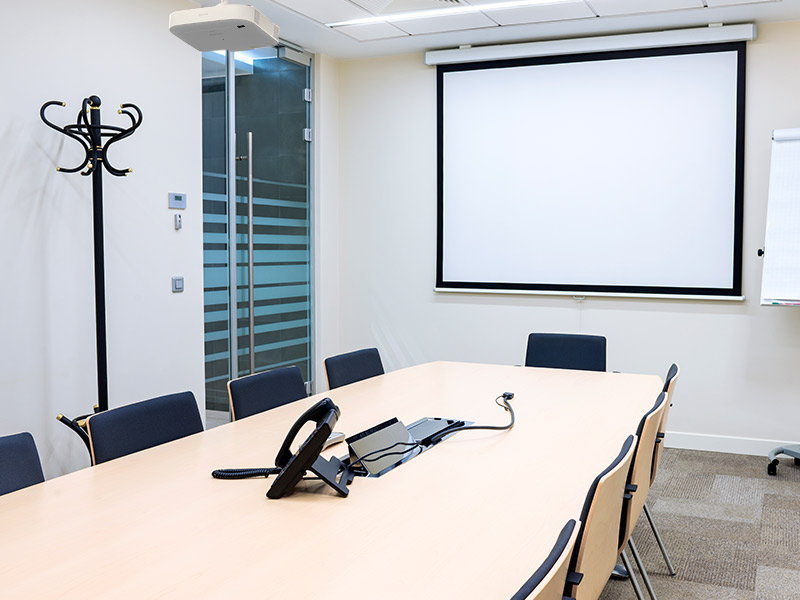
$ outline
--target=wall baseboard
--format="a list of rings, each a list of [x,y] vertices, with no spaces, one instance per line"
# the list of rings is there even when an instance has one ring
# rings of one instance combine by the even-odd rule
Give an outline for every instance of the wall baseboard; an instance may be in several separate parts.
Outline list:
[[[785,440],[772,440],[690,433],[666,431],[665,446],[671,448],[710,451],[761,456],[767,457],[770,451],[778,447],[793,444],[800,444],[800,442]]]

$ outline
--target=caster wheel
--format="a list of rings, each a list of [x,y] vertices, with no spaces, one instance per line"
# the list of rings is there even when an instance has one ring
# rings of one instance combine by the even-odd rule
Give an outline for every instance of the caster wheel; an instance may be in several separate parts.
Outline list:
[[[773,476],[777,475],[777,465],[778,461],[776,460],[770,463],[769,463],[767,467],[767,471],[768,475]]]

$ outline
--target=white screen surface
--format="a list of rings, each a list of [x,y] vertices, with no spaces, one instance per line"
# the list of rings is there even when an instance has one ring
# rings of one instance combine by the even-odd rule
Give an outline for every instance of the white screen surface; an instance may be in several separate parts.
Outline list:
[[[448,287],[448,282],[554,286],[579,290],[587,287],[677,289],[683,292],[733,289],[735,276],[738,54],[729,51],[458,70],[441,74],[441,137],[442,195],[440,209],[440,287]]]
[[[800,303],[800,168],[800,129],[777,130],[773,133],[772,156],[771,160],[764,261],[762,280],[762,304]]]

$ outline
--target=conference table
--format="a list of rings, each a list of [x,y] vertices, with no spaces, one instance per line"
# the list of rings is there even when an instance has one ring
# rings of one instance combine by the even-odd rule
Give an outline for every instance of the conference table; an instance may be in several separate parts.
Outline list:
[[[436,362],[403,369],[337,389],[0,497],[0,596],[4,598],[264,598],[291,599],[510,598],[545,559],[567,519],[578,518],[592,479],[612,461],[659,393],[663,382],[656,376],[445,362]],[[509,431],[462,431],[380,477],[355,478],[345,499],[319,481],[302,481],[291,495],[274,501],[264,496],[273,478],[230,481],[212,479],[210,472],[215,468],[271,467],[286,432],[302,412],[321,398],[328,396],[342,409],[336,430],[352,435],[395,416],[407,425],[422,417],[445,417],[496,425],[508,423],[508,414],[494,402],[502,392],[512,392],[517,424]],[[345,444],[328,448],[322,456],[344,456]]]

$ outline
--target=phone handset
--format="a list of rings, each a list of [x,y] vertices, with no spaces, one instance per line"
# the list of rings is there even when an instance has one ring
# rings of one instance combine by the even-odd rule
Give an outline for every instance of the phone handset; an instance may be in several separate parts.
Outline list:
[[[301,428],[308,422],[314,422],[318,427],[327,420],[331,420],[329,414],[332,410],[336,416],[332,419],[334,424],[340,415],[340,410],[333,402],[330,398],[325,398],[308,409],[299,417],[289,430],[277,455],[275,462],[276,466],[283,469],[289,462],[293,455],[290,448]]]

